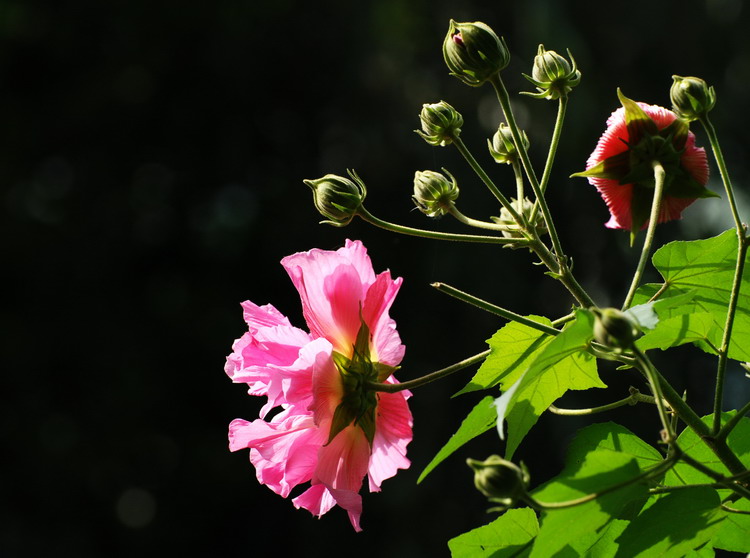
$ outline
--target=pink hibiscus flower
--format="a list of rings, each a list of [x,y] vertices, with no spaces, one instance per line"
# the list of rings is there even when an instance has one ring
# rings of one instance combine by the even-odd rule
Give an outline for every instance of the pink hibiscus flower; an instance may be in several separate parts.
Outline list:
[[[233,420],[229,429],[229,444],[232,451],[248,448],[259,481],[286,498],[296,486],[310,482],[310,487],[292,500],[296,508],[304,508],[319,517],[336,505],[346,509],[353,527],[359,532],[362,503],[359,493],[364,477],[368,476],[370,492],[379,491],[382,481],[411,465],[405,454],[412,437],[412,418],[406,401],[410,392],[384,393],[367,389],[367,382],[397,383],[392,374],[403,358],[404,348],[388,312],[403,280],[392,280],[389,271],[376,275],[362,242],[347,240],[344,247],[334,252],[316,249],[284,258],[282,262],[299,293],[310,334],[295,327],[272,305],[259,307],[249,301],[242,304],[249,331],[235,342],[224,369],[234,382],[248,384],[250,394],[268,397],[257,421]],[[269,420],[265,419],[276,406],[282,409]]]
[[[652,161],[657,160],[664,166],[667,175],[658,223],[680,218],[683,210],[699,198],[716,196],[704,187],[708,179],[708,167],[705,149],[695,146],[695,135],[687,130],[687,123],[678,119],[674,113],[662,107],[631,101],[618,92],[623,106],[612,113],[607,122],[607,128],[599,140],[586,165],[587,170],[573,176],[585,176],[599,191],[608,207],[611,217],[605,226],[609,228],[628,229],[635,233],[647,226],[653,199],[654,183]]]

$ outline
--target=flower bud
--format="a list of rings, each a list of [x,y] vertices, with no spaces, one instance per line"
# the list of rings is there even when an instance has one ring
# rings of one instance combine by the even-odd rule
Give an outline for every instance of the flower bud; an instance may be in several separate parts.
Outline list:
[[[507,238],[516,238],[520,239],[525,238],[520,228],[508,210],[503,206],[499,217],[490,217],[495,223],[506,226],[508,228],[502,231],[502,235]],[[531,225],[530,221],[532,217],[534,203],[526,197],[521,200],[513,198],[511,204],[518,214],[522,216],[526,222]],[[537,211],[534,216],[534,221],[533,226],[536,230],[537,234],[541,236],[547,232],[545,221],[541,212]],[[514,248],[514,245],[509,246]]]
[[[614,308],[592,309],[595,316],[594,331],[594,339],[603,345],[611,347],[626,349],[632,346],[638,331],[633,321],[627,317],[624,313]]]
[[[496,74],[507,66],[510,59],[510,55],[504,39],[498,37],[490,27],[480,22],[468,23],[458,23],[451,19],[448,32],[443,44],[443,56],[451,74],[469,86],[480,86],[488,79]]]
[[[354,171],[348,171],[352,180],[336,175],[328,174],[321,178],[313,180],[303,180],[312,190],[315,207],[327,220],[321,222],[341,227],[349,224],[357,212],[366,196],[366,189],[364,184]]]
[[[530,479],[527,472],[513,463],[503,459],[496,455],[491,455],[484,461],[480,461],[469,458],[466,463],[474,470],[474,483],[476,488],[491,501],[500,503],[507,507],[512,506],[516,501],[524,496]]]
[[[493,136],[491,141],[487,140],[490,153],[497,163],[511,164],[518,161],[519,155],[515,145],[510,127],[504,123],[500,123],[499,128]],[[521,130],[521,138],[524,146],[527,150],[529,146],[529,141],[525,132]]]
[[[566,96],[573,88],[580,83],[581,72],[577,70],[576,63],[569,51],[570,63],[563,57],[554,51],[547,51],[541,43],[538,48],[538,53],[535,58],[532,72],[532,76],[524,75],[529,81],[537,87],[539,93],[524,93],[536,98],[545,98],[551,100]]]
[[[447,214],[460,193],[455,179],[447,170],[443,169],[450,179],[441,173],[429,170],[416,172],[414,179],[414,194],[412,198],[418,209],[429,217],[438,217]]]
[[[694,121],[706,116],[707,113],[714,107],[716,100],[715,92],[713,87],[709,87],[704,80],[696,77],[684,77],[673,75],[673,83],[670,92],[670,97],[673,105],[673,109],[676,114],[687,121]]]
[[[420,117],[422,130],[414,130],[428,143],[435,146],[445,146],[452,143],[453,139],[460,135],[463,118],[453,107],[444,101],[438,103],[424,104],[420,114]]]

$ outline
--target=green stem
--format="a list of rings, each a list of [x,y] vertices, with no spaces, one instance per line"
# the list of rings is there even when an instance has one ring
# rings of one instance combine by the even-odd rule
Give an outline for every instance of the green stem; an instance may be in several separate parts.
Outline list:
[[[723,336],[718,353],[719,357],[717,368],[717,373],[714,397],[713,433],[717,435],[721,430],[721,417],[723,405],[724,382],[728,360],[728,352],[738,303],[748,244],[743,234],[738,234],[738,249],[734,275]]]
[[[739,423],[746,414],[750,412],[750,401],[748,401],[743,407],[739,409],[735,415],[729,419],[719,431],[716,435],[716,438],[720,440],[726,440],[728,436],[731,432]]]
[[[480,362],[490,355],[490,350],[487,350],[443,369],[439,370],[418,378],[396,384],[391,384],[372,382],[367,382],[367,387],[374,391],[390,393],[395,393],[400,391],[419,387],[443,378],[472,365]]]
[[[558,259],[563,258],[564,254],[547,204],[525,147],[522,141],[520,132],[513,113],[508,93],[501,78],[499,72],[489,80],[493,86],[511,132],[524,169],[537,201],[544,218],[554,251]]]
[[[529,240],[529,248],[539,257],[555,278],[559,280],[582,307],[591,307],[596,306],[593,300],[578,282],[573,275],[569,267],[565,262],[565,258],[556,258],[549,250],[547,246],[536,237]]]
[[[390,223],[380,219],[374,216],[365,209],[364,206],[360,206],[358,210],[357,215],[367,222],[374,225],[390,231],[402,234],[432,239],[473,243],[504,244],[517,243],[519,239],[509,239],[504,237],[488,236],[467,235],[426,230],[413,228]]]
[[[735,223],[735,227],[738,233],[744,229],[739,214],[727,168],[714,126],[706,114],[700,121],[704,128],[708,136],[712,149],[728,199],[733,218]]]
[[[543,510],[554,510],[572,507],[583,504],[596,499],[606,494],[610,493],[635,483],[643,481],[661,475],[674,466],[677,460],[674,458],[668,458],[663,461],[651,469],[640,474],[630,479],[625,480],[591,494],[578,498],[562,502],[541,502],[535,499],[531,495],[527,495],[524,499],[532,508]]]
[[[561,135],[567,107],[568,99],[567,94],[559,98],[558,110],[552,137],[550,144],[547,158],[540,185],[540,191],[544,194],[547,188],[556,153]],[[538,210],[538,199],[532,210],[529,220],[533,224]]]
[[[732,513],[747,515],[750,515],[750,511],[746,510],[741,510],[734,508],[731,507],[725,504],[721,504],[721,508],[725,511]]]
[[[508,320],[517,322],[542,332],[549,335],[558,335],[560,331],[544,324],[535,321],[506,309],[497,306],[443,283],[437,282],[430,285],[443,293],[447,294],[464,302],[471,304],[491,313],[498,315]]]
[[[750,489],[747,488],[739,484],[708,467],[699,461],[684,453],[680,458],[689,465],[707,476],[713,479],[723,486],[732,490],[739,495],[745,498],[750,498]]]
[[[645,375],[653,392],[660,420],[666,434],[665,439],[670,448],[675,444],[676,436],[664,404],[664,395],[662,390],[661,379],[657,374],[655,369],[650,361],[642,351],[633,345],[632,349],[639,367]]]
[[[700,438],[728,469],[734,475],[744,474],[747,470],[745,466],[728,446],[724,440],[712,435],[710,429],[650,362],[646,356],[641,353],[650,366],[650,370],[658,381],[664,398],[670,407],[689,428]]]
[[[519,225],[523,224],[522,219],[511,203],[497,187],[473,156],[459,136],[454,136],[453,143],[475,172],[502,205],[506,208],[513,218]]]
[[[651,210],[648,227],[641,253],[639,262],[629,290],[622,308],[624,311],[628,308],[632,302],[633,298],[642,278],[645,267],[648,260],[653,242],[656,227],[658,223],[661,209],[666,173],[660,162],[655,160],[652,164],[654,172],[655,185]]]
[[[564,409],[551,405],[547,409],[554,414],[565,416],[584,416],[608,411],[628,405],[633,406],[639,403],[655,403],[655,397],[642,394],[635,388],[631,387],[629,396],[625,398],[606,405],[583,409]]]
[[[525,196],[524,193],[524,179],[522,169],[520,164],[517,159],[513,161],[512,166],[516,182],[516,192],[517,200],[523,200]],[[530,223],[533,223],[533,220],[530,220]]]
[[[458,210],[455,205],[451,205],[448,210],[450,214],[462,223],[472,227],[479,228],[501,232],[514,232],[518,233],[521,229],[520,227],[511,225],[511,226],[495,223],[482,221],[467,217]],[[519,238],[520,244],[526,243],[525,239]]]
[[[649,494],[662,494],[671,492],[680,491],[685,489],[698,488],[724,488],[724,485],[717,483],[698,483],[696,484],[675,485],[669,486],[660,486],[653,488],[649,489]]]
[[[708,136],[728,200],[738,238],[738,251],[733,282],[722,341],[720,349],[714,398],[713,433],[717,435],[721,430],[721,417],[725,375],[728,358],[728,350],[736,311],[748,244],[745,234],[745,228],[740,217],[726,163],[718,139],[715,128],[706,114],[700,120]]]

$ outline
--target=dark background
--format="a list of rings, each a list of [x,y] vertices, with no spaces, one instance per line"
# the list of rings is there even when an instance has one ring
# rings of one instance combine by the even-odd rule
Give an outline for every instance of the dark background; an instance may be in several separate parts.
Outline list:
[[[511,92],[531,89],[519,73],[529,73],[538,42],[561,53],[570,47],[584,76],[573,95],[549,195],[564,245],[575,260],[575,273],[600,305],[620,304],[637,260],[624,232],[603,229],[608,213],[593,187],[569,174],[582,170],[610,112],[617,107],[616,86],[634,99],[668,106],[672,74],[701,76],[716,87],[720,103],[713,112],[744,208],[748,84],[750,80],[749,12],[740,0],[594,2],[537,0],[521,2],[220,0],[213,2],[34,2],[1,0],[0,7],[0,256],[4,280],[0,343],[2,357],[0,551],[3,556],[394,556],[448,556],[446,540],[490,520],[463,460],[503,451],[492,431],[449,459],[418,487],[416,477],[482,395],[448,399],[471,377],[472,370],[417,391],[411,401],[415,420],[410,469],[385,482],[382,493],[364,496],[363,534],[355,534],[338,507],[318,521],[258,484],[245,452],[229,453],[225,433],[233,417],[254,418],[262,403],[223,375],[224,359],[245,329],[239,302],[272,303],[302,327],[299,299],[279,263],[282,256],[314,247],[335,249],[347,238],[364,240],[378,272],[386,268],[406,280],[392,311],[408,351],[399,378],[413,378],[479,352],[503,321],[434,292],[428,283],[442,280],[517,312],[557,317],[569,311],[571,300],[524,252],[400,237],[357,221],[344,230],[321,225],[302,180],[354,168],[369,186],[368,209],[379,217],[407,225],[461,231],[449,218],[433,223],[414,210],[410,199],[413,171],[446,167],[460,179],[462,212],[482,219],[499,212],[491,197],[452,148],[430,148],[414,133],[421,104],[446,99],[465,115],[464,140],[510,196],[514,191],[510,169],[492,164],[484,149],[500,118],[491,88],[470,89],[447,75],[440,50],[449,19],[485,21],[506,38],[513,60],[503,76]],[[556,474],[571,434],[588,422],[544,415],[516,455],[530,467],[535,485]],[[712,235],[732,225],[723,203],[706,199],[686,212],[684,221],[659,227],[657,242]],[[518,96],[518,118],[532,140],[532,158],[541,168],[555,115],[555,104]],[[686,347],[671,358],[676,387],[699,399],[709,383],[714,364]],[[603,366],[600,374],[612,392],[569,396],[564,404],[585,406],[619,399],[638,378]],[[640,407],[598,419],[622,421],[651,442],[657,438],[656,413]],[[727,390],[739,398],[748,391],[741,382]]]

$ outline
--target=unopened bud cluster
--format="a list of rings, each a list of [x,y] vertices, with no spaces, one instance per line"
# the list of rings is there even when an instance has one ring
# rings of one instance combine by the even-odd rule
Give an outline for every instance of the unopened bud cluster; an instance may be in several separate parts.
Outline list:
[[[539,211],[533,211],[534,203],[526,197],[520,200],[513,198],[511,204],[513,208],[524,220],[529,226],[529,228],[533,228],[538,236],[543,236],[547,231],[543,216]],[[503,206],[499,217],[492,217],[492,220],[497,224],[505,226],[502,235],[507,238],[515,238],[520,239],[525,238],[522,228],[518,225],[508,209]],[[533,218],[533,223],[530,222]]]

